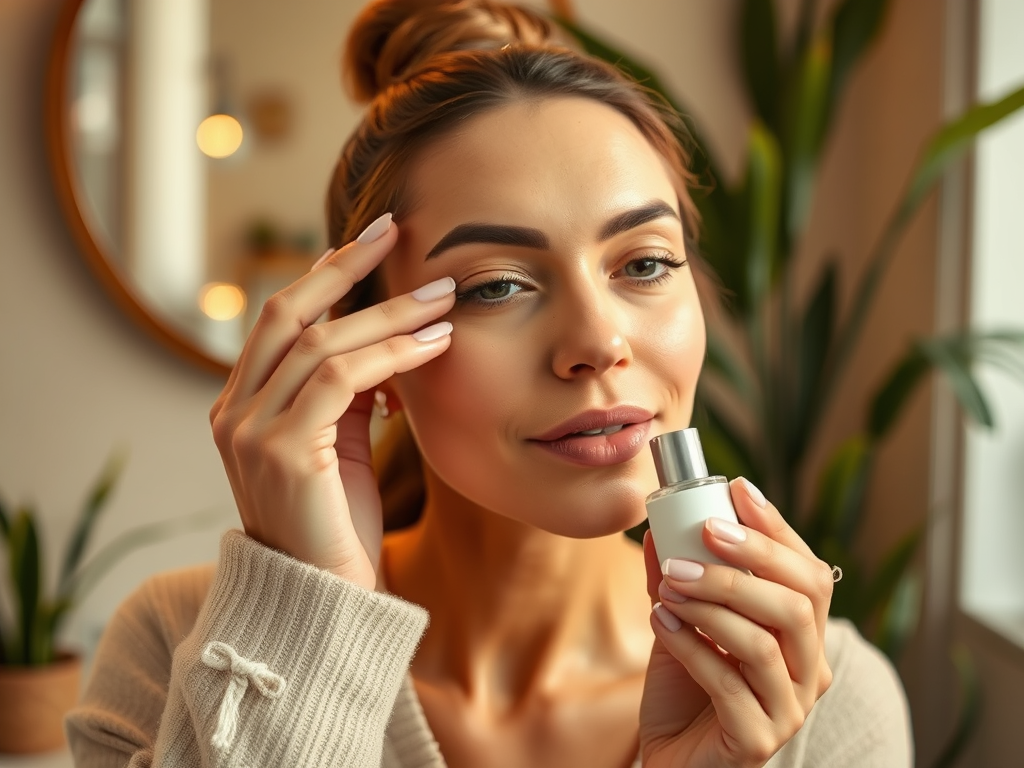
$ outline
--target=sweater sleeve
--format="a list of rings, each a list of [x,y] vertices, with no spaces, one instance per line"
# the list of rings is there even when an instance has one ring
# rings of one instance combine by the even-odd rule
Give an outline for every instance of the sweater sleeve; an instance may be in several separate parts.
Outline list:
[[[118,610],[104,633],[82,701],[65,719],[69,744],[77,768],[184,766],[334,765],[342,755],[347,765],[380,765],[386,724],[412,656],[428,621],[425,610],[387,594],[372,592],[266,547],[234,529],[223,536],[214,580],[192,628],[177,644],[161,636],[160,613],[175,610],[148,584],[136,591]]]
[[[895,669],[881,652],[862,637],[852,623],[845,619],[829,619],[826,631],[826,651],[834,676],[832,685],[818,701],[800,732],[769,762],[766,768],[784,768],[822,766],[833,768],[911,768],[914,761],[910,714],[905,692]]]

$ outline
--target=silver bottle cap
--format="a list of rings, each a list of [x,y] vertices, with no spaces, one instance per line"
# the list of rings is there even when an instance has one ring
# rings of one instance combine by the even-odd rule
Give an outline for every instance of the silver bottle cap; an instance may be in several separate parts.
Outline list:
[[[665,487],[681,482],[708,477],[708,472],[697,428],[689,428],[657,436],[649,441],[661,487]]]

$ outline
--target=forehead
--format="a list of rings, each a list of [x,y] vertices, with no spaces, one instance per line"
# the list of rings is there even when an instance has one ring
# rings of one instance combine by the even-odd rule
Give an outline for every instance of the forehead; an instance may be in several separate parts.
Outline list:
[[[519,101],[487,111],[427,146],[413,162],[408,179],[412,205],[407,221],[416,240],[471,220],[539,227],[557,237],[560,230],[584,229],[618,212],[659,198],[677,208],[676,192],[665,162],[628,118],[615,109],[585,98],[548,98],[537,100]]]

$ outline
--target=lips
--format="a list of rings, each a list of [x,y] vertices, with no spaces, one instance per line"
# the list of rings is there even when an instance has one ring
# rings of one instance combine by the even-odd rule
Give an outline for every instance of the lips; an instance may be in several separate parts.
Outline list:
[[[648,421],[654,417],[653,413],[639,407],[625,405],[606,410],[588,410],[563,422],[531,440],[546,442],[555,441],[584,432],[622,425],[635,424]]]

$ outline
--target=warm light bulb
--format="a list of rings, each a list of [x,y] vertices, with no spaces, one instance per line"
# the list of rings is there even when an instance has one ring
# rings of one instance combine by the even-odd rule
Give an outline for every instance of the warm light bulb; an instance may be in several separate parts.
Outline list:
[[[223,321],[230,320],[238,316],[244,309],[246,305],[246,297],[244,292],[239,286],[229,283],[211,283],[204,286],[200,291],[199,304],[201,309],[210,318]]]
[[[209,157],[216,158],[224,158],[230,156],[241,146],[243,139],[243,131],[240,123],[234,117],[224,114],[216,114],[208,117],[201,122],[196,133],[196,140],[200,150]]]

